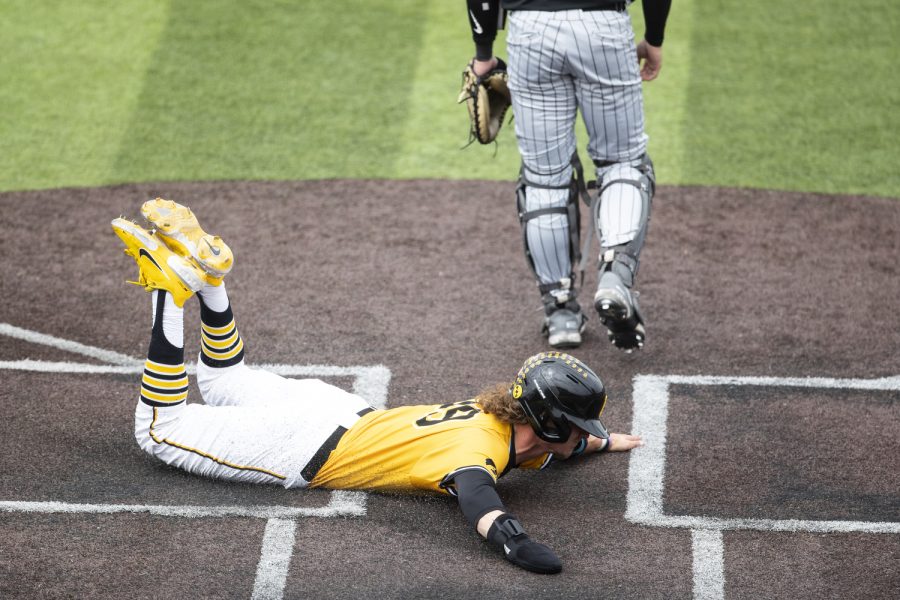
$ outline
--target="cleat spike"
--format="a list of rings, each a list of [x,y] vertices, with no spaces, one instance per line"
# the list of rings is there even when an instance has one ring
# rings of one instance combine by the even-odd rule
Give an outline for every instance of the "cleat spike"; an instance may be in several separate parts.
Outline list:
[[[594,306],[599,315],[600,321],[607,329],[610,340],[617,348],[629,354],[643,347],[645,337],[643,317],[637,303],[638,293],[630,289],[615,271],[601,269],[599,276],[598,286],[594,298]]]
[[[213,285],[220,285],[224,276],[232,269],[234,263],[232,251],[220,237],[207,234],[201,227],[194,213],[187,207],[170,200],[157,198],[144,203],[141,209],[142,216],[155,230],[166,246],[178,255],[191,262],[204,271],[204,282]]]
[[[113,230],[126,245],[125,253],[136,261],[139,272],[137,281],[126,280],[127,284],[136,285],[149,291],[156,289],[164,290],[170,293],[177,306],[183,306],[185,301],[202,287],[203,272],[196,266],[168,250],[154,235],[143,228],[124,219],[117,219],[112,222]]]

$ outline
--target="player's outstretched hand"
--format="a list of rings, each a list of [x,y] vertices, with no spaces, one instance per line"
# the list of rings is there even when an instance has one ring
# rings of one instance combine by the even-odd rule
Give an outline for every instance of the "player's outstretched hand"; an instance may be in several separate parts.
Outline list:
[[[643,439],[636,435],[615,433],[610,433],[608,446],[603,439],[590,435],[588,438],[586,453],[611,451],[618,452],[628,451],[644,445]]]
[[[650,81],[656,78],[660,72],[662,61],[662,48],[652,46],[646,40],[642,40],[637,46],[637,51],[638,59],[641,64],[641,78],[645,81]]]
[[[610,433],[609,444],[608,451],[616,452],[621,451],[628,451],[637,447],[643,446],[644,442],[640,436],[628,434]]]

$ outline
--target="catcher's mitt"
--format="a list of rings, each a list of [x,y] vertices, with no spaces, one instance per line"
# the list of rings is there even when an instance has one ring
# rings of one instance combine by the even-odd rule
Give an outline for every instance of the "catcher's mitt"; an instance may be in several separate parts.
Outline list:
[[[479,77],[474,72],[473,63],[469,63],[463,73],[462,88],[457,102],[461,103],[466,102],[470,119],[470,141],[475,138],[482,144],[487,144],[493,142],[499,133],[506,113],[511,104],[511,98],[508,86],[508,76],[505,62],[498,58],[496,66],[489,72]]]

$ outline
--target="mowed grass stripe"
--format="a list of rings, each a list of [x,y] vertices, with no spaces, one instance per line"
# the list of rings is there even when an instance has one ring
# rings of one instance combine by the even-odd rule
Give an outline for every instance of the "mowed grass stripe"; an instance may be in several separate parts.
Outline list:
[[[153,53],[166,20],[167,4],[160,2],[26,2],[0,0],[0,165],[0,190],[49,188],[64,186],[88,186],[109,181],[120,139],[137,102],[148,60]]]
[[[403,147],[391,176],[399,178],[482,179],[515,179],[520,161],[512,123],[505,125],[501,131],[496,145],[483,147],[476,143],[469,146],[469,118],[465,105],[457,103],[463,70],[475,52],[464,2],[429,2],[423,25],[422,42],[409,72],[412,81],[410,111],[402,132]],[[495,53],[505,58],[505,30],[500,30],[494,46]]]
[[[308,179],[338,177],[382,177],[391,172],[400,150],[398,141],[409,111],[410,69],[417,53],[425,3],[369,0],[364,9],[351,3],[287,2],[249,2],[242,0],[173,3],[167,28],[147,75],[140,101],[120,149],[116,173],[122,181],[217,179]]]
[[[474,52],[464,6],[441,2],[374,0],[368,3],[256,0],[48,2],[28,5],[10,0],[0,0],[0,169],[0,191],[165,180],[359,178],[442,178],[514,180],[519,161],[512,125],[504,128],[497,146],[473,146],[463,150],[468,123],[464,107],[456,104],[461,69]],[[892,64],[900,5],[892,0],[865,0],[850,7],[819,0],[799,4],[775,0],[737,6],[718,0],[680,0],[671,10],[661,78],[644,86],[650,149],[661,183],[740,186],[900,197],[899,150],[893,138],[900,129],[900,78]],[[643,27],[639,3],[629,9],[640,37]],[[587,136],[579,125],[577,146],[585,161]],[[494,46],[506,58],[505,31]]]
[[[737,3],[720,0],[693,2],[694,9],[688,110],[685,131],[686,153],[680,183],[714,184],[791,190],[900,196],[900,176],[896,167],[900,159],[896,137],[900,127],[900,74],[893,63],[897,54],[896,27],[900,20],[900,4],[893,0],[863,0],[849,4],[822,0]]]

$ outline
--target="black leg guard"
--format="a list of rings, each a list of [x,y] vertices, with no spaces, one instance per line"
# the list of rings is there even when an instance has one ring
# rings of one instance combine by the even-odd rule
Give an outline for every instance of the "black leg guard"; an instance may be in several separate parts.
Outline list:
[[[525,174],[525,165],[521,168],[516,192],[518,215],[523,235],[523,246],[528,264],[537,281],[545,313],[543,332],[548,338],[551,345],[557,348],[570,348],[579,346],[587,318],[582,312],[577,300],[575,264],[581,260],[580,249],[580,211],[578,203],[579,195],[586,196],[583,173],[577,154],[572,158],[573,174],[571,182],[565,186],[547,186],[529,181]],[[544,283],[540,280],[528,238],[527,225],[530,220],[549,214],[566,214],[568,227],[568,242],[566,250],[569,258],[570,272],[556,281]],[[565,205],[532,210],[528,210],[527,200],[528,188],[569,190]]]
[[[600,230],[600,212],[603,192],[616,183],[635,186],[640,192],[642,214],[640,226],[630,241],[612,246],[601,246],[598,274],[598,288],[593,302],[601,321],[607,328],[611,342],[616,346],[627,351],[642,348],[646,338],[643,316],[638,303],[638,293],[631,291],[638,271],[640,253],[644,244],[649,223],[651,203],[655,190],[655,178],[651,161],[645,154],[639,165],[632,167],[641,174],[638,178],[613,178],[603,181],[599,191],[591,204],[592,229]]]
[[[572,290],[573,299],[576,287],[576,264],[582,261],[580,238],[581,222],[578,201],[580,196],[588,206],[590,204],[581,163],[576,152],[571,159],[573,170],[572,181],[567,186],[549,186],[533,183],[526,178],[524,163],[521,168],[516,191],[518,215],[523,237],[523,246],[529,267],[537,278],[537,273],[527,237],[526,226],[529,220],[548,214],[567,214],[569,238],[568,250],[570,259],[571,273],[568,279],[570,285],[566,286],[564,281],[545,284],[538,281],[538,285],[542,294],[565,287]],[[569,191],[566,207],[554,207],[527,211],[527,187],[547,189],[564,189]]]

